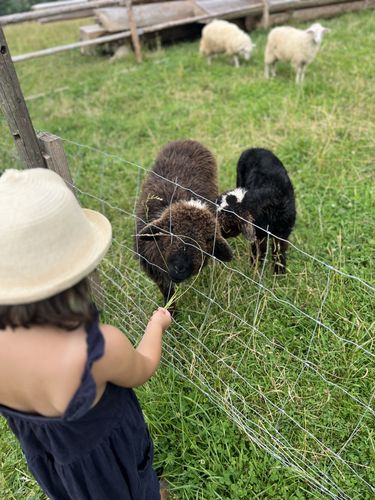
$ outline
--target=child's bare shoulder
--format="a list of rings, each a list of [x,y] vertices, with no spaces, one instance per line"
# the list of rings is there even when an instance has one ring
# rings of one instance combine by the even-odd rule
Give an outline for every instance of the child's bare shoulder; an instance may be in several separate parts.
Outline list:
[[[100,329],[105,339],[110,336],[115,337],[120,336],[124,336],[124,334],[121,330],[116,327],[112,325],[106,324],[100,324]]]
[[[112,325],[106,324],[100,324],[100,328],[104,338],[105,342],[105,352],[106,356],[111,355],[112,357],[123,356],[125,351],[132,350],[131,344],[129,340],[123,332],[118,328]]]

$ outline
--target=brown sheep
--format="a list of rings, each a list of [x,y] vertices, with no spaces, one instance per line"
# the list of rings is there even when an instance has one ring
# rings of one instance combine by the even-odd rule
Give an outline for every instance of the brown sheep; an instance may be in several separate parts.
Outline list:
[[[215,201],[218,196],[217,169],[216,160],[210,151],[198,142],[190,140],[182,140],[169,143],[161,150],[154,165],[144,181],[136,209],[137,223],[137,233],[135,239],[135,249],[142,268],[159,287],[166,303],[174,291],[174,284],[179,283],[193,275],[197,274],[207,261],[207,256],[211,255],[224,262],[232,259],[231,249],[222,236],[217,221]]]

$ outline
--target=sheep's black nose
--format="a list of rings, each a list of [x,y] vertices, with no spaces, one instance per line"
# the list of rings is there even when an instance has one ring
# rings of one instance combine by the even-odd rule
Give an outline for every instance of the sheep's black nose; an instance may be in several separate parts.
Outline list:
[[[174,267],[174,269],[177,274],[184,273],[186,271],[187,267],[185,264],[175,264]]]
[[[178,282],[182,281],[190,276],[192,272],[192,265],[190,261],[186,260],[172,259],[168,264],[168,270],[170,277],[173,281]]]

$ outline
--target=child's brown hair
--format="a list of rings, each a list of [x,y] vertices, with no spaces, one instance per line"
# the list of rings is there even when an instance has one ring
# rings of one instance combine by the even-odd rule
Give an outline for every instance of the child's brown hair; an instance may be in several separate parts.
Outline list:
[[[21,327],[28,328],[33,325],[52,325],[70,331],[78,328],[81,326],[89,324],[92,318],[94,309],[91,300],[88,279],[85,278],[72,287],[49,298],[28,304],[14,305],[0,305],[0,329]]]

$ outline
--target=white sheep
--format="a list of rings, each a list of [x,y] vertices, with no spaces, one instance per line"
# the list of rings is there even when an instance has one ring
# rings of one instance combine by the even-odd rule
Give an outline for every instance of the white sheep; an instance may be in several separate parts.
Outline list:
[[[211,55],[224,53],[233,57],[235,67],[239,67],[239,61],[238,56],[242,56],[245,60],[249,60],[253,49],[255,46],[252,42],[250,36],[239,28],[237,25],[224,20],[215,20],[203,27],[199,50],[201,55],[206,56],[209,64],[211,63]]]
[[[320,47],[324,33],[330,31],[319,23],[315,23],[305,30],[301,30],[293,27],[287,26],[278,27],[271,30],[268,36],[265,52],[265,77],[275,76],[275,66],[277,61],[283,61],[290,62],[296,70],[296,84],[302,83],[307,65],[310,64],[315,57]]]

